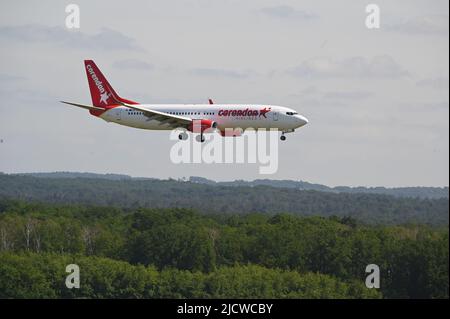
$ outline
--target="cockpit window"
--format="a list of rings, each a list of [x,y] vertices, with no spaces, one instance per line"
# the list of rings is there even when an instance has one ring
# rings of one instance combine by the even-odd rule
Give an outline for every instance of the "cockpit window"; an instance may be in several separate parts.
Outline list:
[[[299,114],[297,112],[286,112],[287,115],[292,115]]]

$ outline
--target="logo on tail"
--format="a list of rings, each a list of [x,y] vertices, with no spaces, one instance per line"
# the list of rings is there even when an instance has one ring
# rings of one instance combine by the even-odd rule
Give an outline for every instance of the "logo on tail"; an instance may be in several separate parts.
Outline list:
[[[105,91],[104,93],[100,94],[100,103],[105,103],[107,105],[108,103],[107,102],[109,98],[111,95],[111,94]]]
[[[121,98],[115,91],[106,78],[102,73],[93,60],[85,60],[84,62],[90,91],[93,105],[97,107],[106,108],[116,107],[121,102],[132,104],[138,104],[138,103],[127,99]]]
[[[106,91],[103,85],[103,83],[98,77],[95,72],[93,68],[90,64],[87,64],[86,67],[88,73],[91,77],[95,84],[100,94],[100,97],[99,104],[103,103],[107,105],[108,104],[107,102],[111,94]]]

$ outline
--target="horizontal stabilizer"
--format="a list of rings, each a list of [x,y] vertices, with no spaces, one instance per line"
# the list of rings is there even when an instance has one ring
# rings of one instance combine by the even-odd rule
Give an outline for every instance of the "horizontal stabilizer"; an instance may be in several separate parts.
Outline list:
[[[81,104],[69,102],[64,101],[60,101],[61,103],[65,103],[66,104],[75,106],[89,110],[101,111],[105,111],[105,109],[103,108],[90,105]]]

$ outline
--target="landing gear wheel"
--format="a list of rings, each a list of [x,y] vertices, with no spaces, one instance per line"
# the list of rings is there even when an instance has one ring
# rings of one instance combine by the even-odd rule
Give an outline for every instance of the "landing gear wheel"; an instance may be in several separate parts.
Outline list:
[[[187,140],[188,136],[188,134],[184,132],[183,132],[181,133],[180,133],[178,137],[180,141],[181,140]]]
[[[196,141],[198,142],[202,142],[202,144],[205,140],[205,136],[204,138],[203,134],[198,135],[196,137]]]
[[[285,141],[286,140],[286,136],[285,135],[281,135],[280,137],[281,141]]]

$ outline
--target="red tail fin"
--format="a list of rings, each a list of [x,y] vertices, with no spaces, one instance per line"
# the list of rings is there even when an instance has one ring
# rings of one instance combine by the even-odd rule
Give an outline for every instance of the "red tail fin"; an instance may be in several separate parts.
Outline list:
[[[104,107],[109,106],[117,104],[116,100],[126,103],[131,104],[139,104],[139,103],[125,99],[121,98],[114,90],[107,80],[96,65],[93,60],[84,60],[88,80],[92,101],[93,105],[99,107]]]

